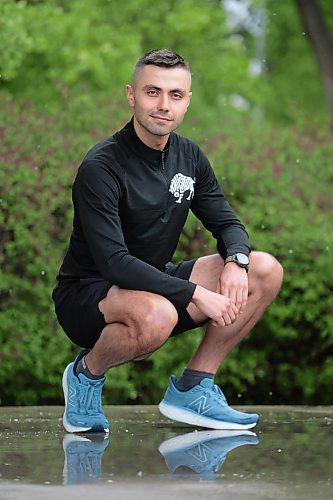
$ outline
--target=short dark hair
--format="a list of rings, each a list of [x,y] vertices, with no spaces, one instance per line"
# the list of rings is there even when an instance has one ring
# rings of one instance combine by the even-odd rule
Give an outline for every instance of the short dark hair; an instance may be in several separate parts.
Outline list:
[[[137,62],[134,69],[132,80],[132,83],[135,79],[135,76],[138,70],[148,65],[154,65],[160,67],[168,68],[177,67],[181,67],[191,73],[189,63],[182,57],[178,54],[168,49],[165,48],[161,49],[155,49],[148,52],[143,55]]]
[[[168,49],[164,48],[162,49],[155,49],[145,54],[140,58],[136,64],[135,68],[148,65],[152,65],[169,68],[170,67],[182,67],[187,70],[190,71],[189,63],[182,57],[178,54]]]

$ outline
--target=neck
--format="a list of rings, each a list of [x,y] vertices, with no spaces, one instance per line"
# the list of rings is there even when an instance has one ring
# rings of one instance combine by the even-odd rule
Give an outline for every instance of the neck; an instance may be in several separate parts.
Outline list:
[[[165,135],[161,136],[155,135],[150,133],[139,124],[135,117],[134,118],[133,123],[135,132],[141,141],[147,146],[153,149],[163,151],[168,141],[170,134]]]

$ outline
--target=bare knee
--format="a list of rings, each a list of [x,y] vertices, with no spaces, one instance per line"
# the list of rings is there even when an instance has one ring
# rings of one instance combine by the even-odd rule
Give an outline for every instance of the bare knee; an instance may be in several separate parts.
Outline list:
[[[159,295],[144,291],[126,290],[113,286],[109,291],[106,297],[99,304],[99,309],[102,312],[107,323],[119,323],[127,327],[128,341],[135,349],[136,354],[135,358],[144,357],[159,348],[167,339],[172,331],[178,320],[178,315],[176,310],[172,303],[164,297]]]
[[[281,287],[283,279],[283,268],[276,258],[270,254],[263,252],[252,252],[250,256],[249,285],[250,293],[258,291],[263,295],[272,299],[273,300],[278,293]]]
[[[142,355],[143,358],[160,347],[169,337],[178,320],[178,315],[176,310],[172,303],[163,297],[153,295],[146,301],[145,310],[141,312],[140,317],[135,322],[135,329],[137,333],[137,339],[139,351]]]

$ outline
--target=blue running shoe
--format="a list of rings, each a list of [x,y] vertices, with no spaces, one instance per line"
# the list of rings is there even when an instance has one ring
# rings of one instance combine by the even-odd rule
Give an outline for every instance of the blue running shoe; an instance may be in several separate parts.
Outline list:
[[[102,388],[106,380],[105,376],[99,379],[91,379],[80,373],[76,375],[76,367],[79,360],[90,351],[82,350],[75,360],[67,366],[64,372],[62,381],[65,400],[65,409],[63,417],[63,425],[67,432],[109,432],[109,425],[101,406],[101,400]]]
[[[214,384],[213,380],[208,378],[203,379],[198,385],[187,391],[183,392],[178,390],[175,384],[176,378],[173,374],[170,378],[170,383],[162,401],[159,405],[160,412],[167,417],[176,421],[198,426],[215,429],[238,430],[250,429],[256,425],[259,419],[258,414],[249,414],[232,409],[228,404],[224,395],[220,388]]]
[[[87,434],[83,436],[69,434],[65,434],[63,441],[63,448],[65,455],[63,474],[63,478],[64,484],[78,484],[88,482],[100,477],[102,473],[101,460],[104,452],[109,443],[108,437],[104,434]]]
[[[214,478],[215,474],[219,471],[226,459],[227,453],[236,448],[245,445],[256,445],[259,441],[255,433],[246,430],[237,431],[211,430],[209,431],[197,431],[187,434],[174,437],[163,442],[159,447],[159,451],[163,456],[167,466],[172,474],[182,474],[195,473],[206,479]]]

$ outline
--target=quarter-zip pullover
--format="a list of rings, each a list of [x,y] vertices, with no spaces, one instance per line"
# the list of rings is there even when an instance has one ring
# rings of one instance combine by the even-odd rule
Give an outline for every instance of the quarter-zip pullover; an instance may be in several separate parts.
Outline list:
[[[165,266],[172,258],[190,209],[217,240],[217,249],[223,258],[238,252],[249,254],[250,246],[245,228],[234,214],[219,185],[207,158],[195,143],[173,132],[164,151],[149,148],[136,136],[132,120],[123,129],[93,147],[84,158],[78,170],[72,191],[74,210],[73,229],[68,250],[58,275],[58,281],[62,283],[88,278],[101,278],[122,288],[147,291],[162,295],[178,306],[187,307],[195,290],[195,284],[164,273]]]

